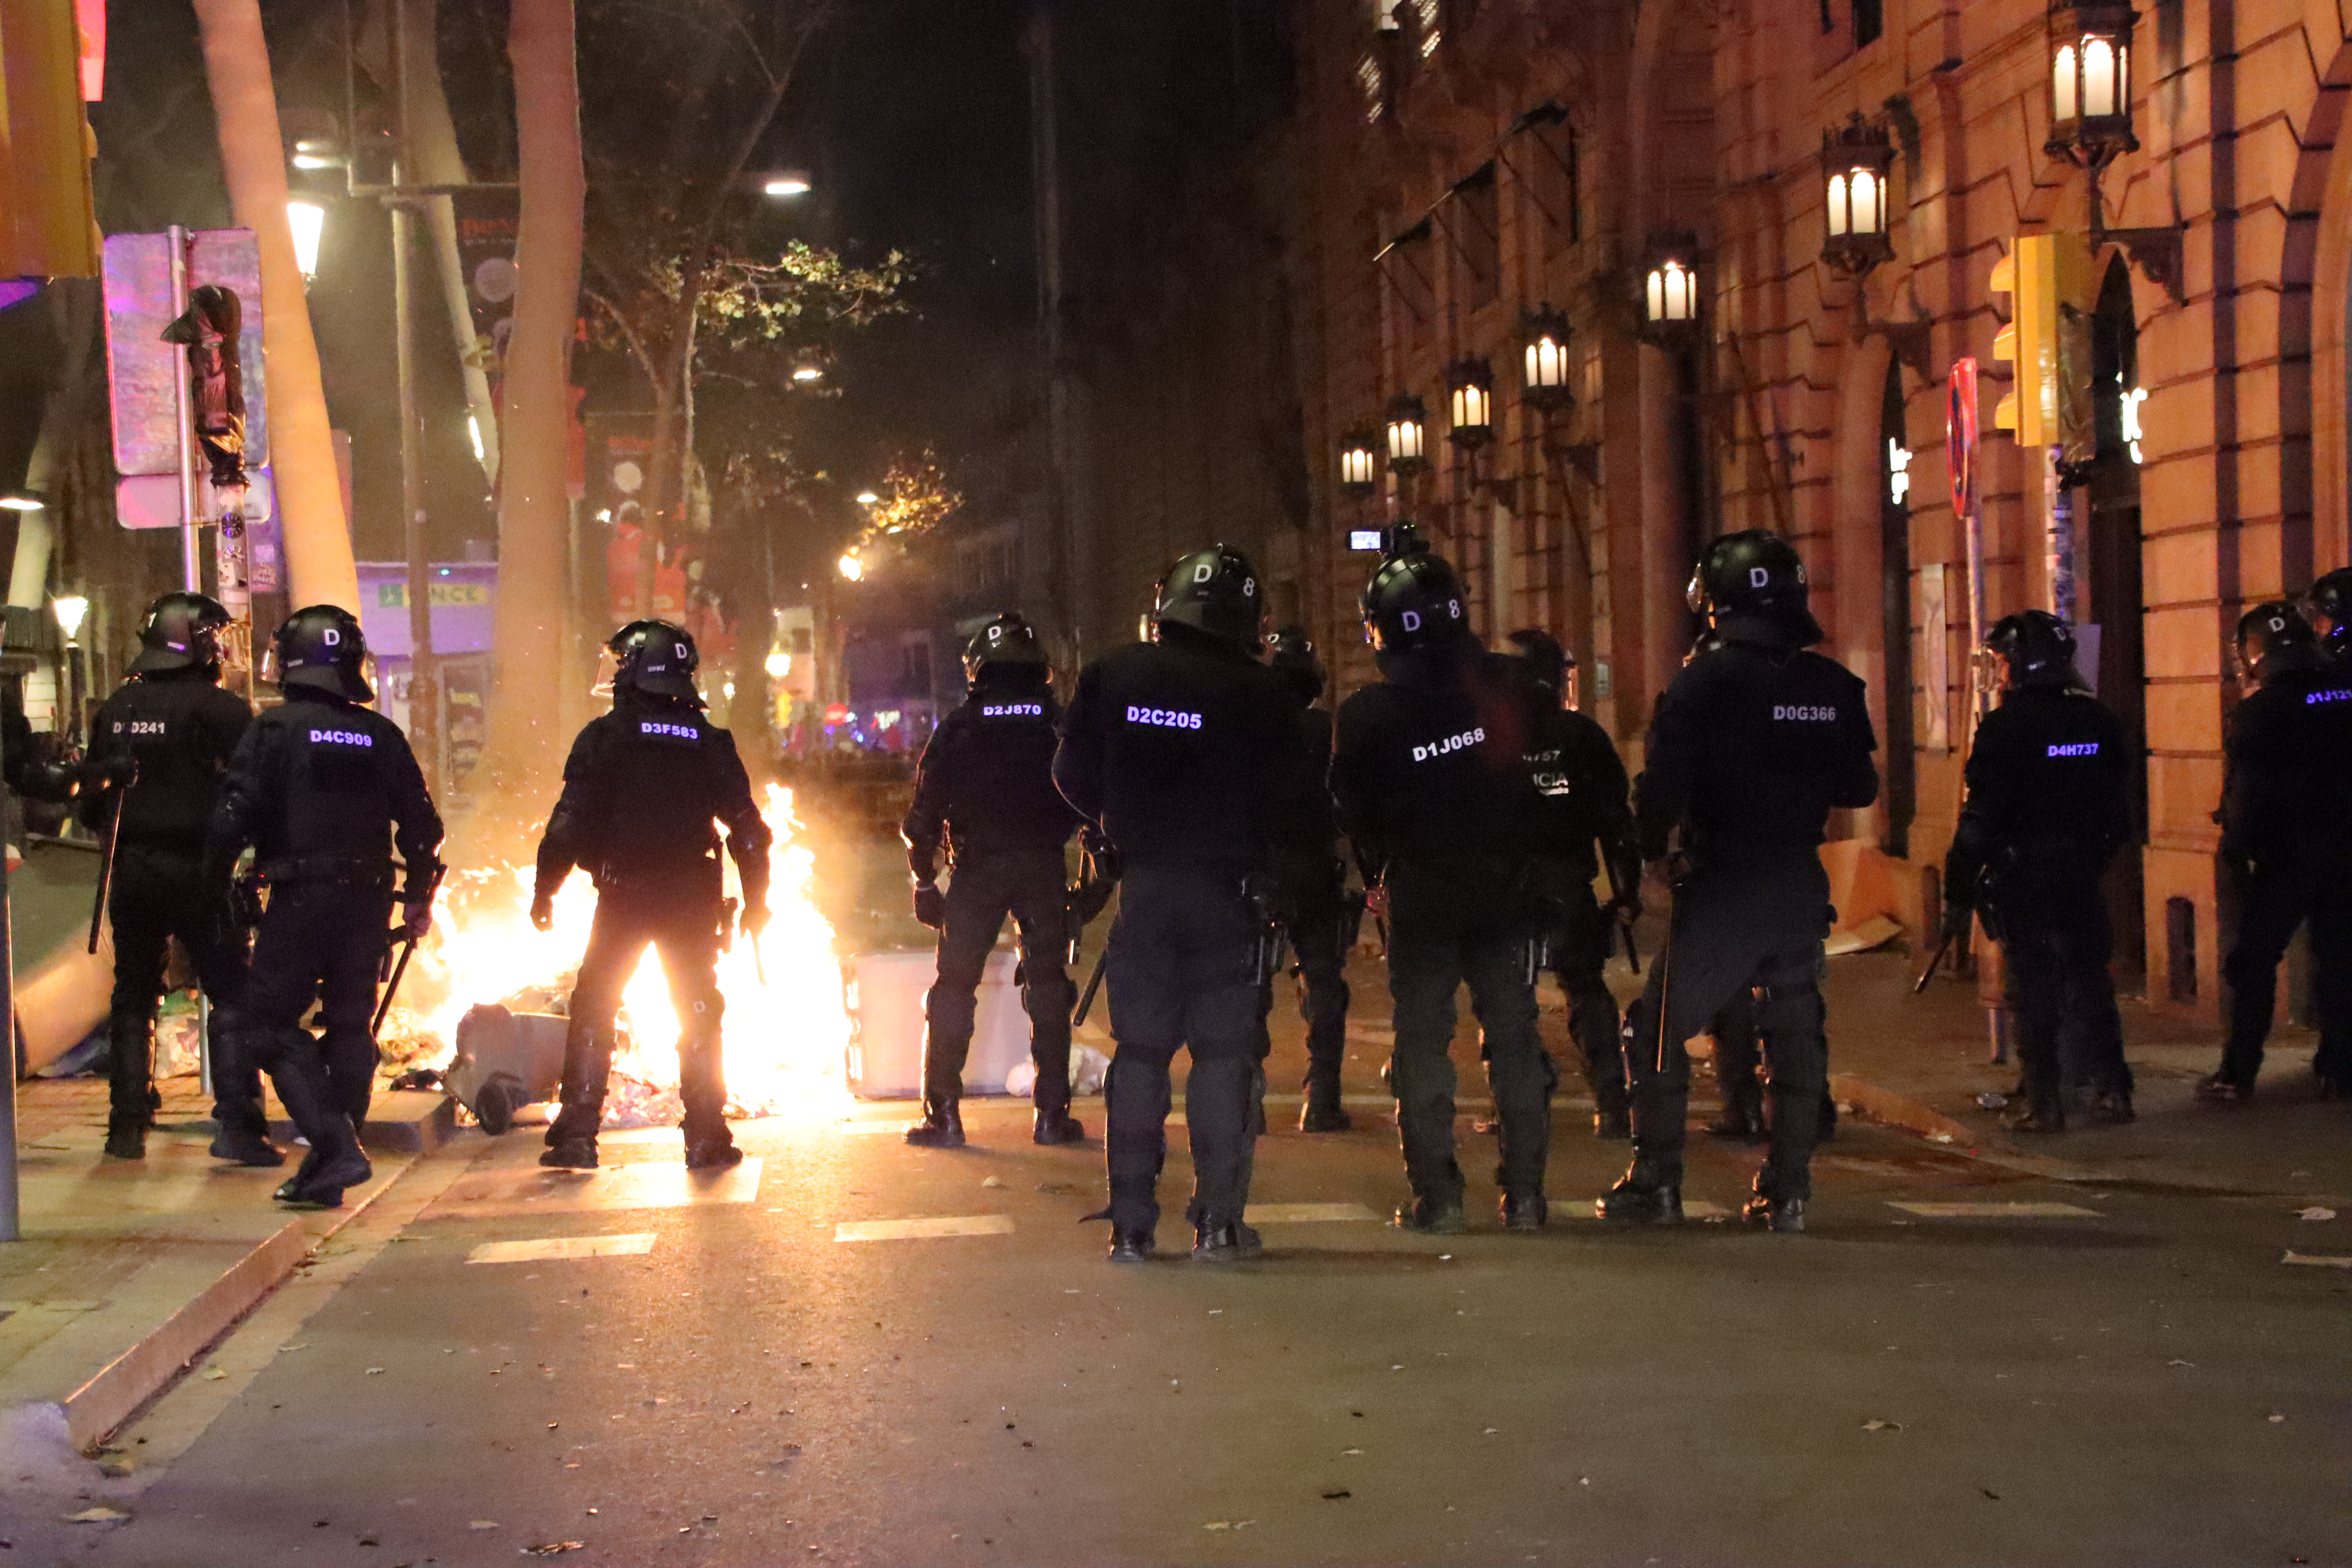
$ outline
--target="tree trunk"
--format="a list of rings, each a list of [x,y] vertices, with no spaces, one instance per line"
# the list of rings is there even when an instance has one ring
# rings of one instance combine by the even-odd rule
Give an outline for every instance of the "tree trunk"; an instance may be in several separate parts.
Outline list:
[[[550,791],[558,762],[560,694],[565,664],[564,569],[567,526],[566,469],[567,356],[575,324],[581,266],[584,198],[572,0],[512,0],[509,42],[515,85],[521,196],[517,257],[520,280],[506,362],[504,457],[499,509],[499,587],[497,600],[488,787],[501,800],[535,805]]]
[[[236,220],[258,237],[273,477],[293,600],[299,605],[332,603],[357,609],[359,589],[316,347],[287,215],[289,190],[272,78],[257,0],[194,0],[226,181]]]

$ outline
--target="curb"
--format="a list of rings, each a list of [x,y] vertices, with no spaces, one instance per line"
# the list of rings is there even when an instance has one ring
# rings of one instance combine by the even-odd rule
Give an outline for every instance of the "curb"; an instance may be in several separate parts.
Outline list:
[[[1913,1098],[1845,1073],[1830,1074],[1830,1087],[1833,1099],[1849,1105],[1871,1120],[1915,1132],[1936,1142],[1971,1149],[1979,1142],[1978,1131]]]
[[[224,1272],[195,1297],[59,1402],[73,1446],[81,1451],[100,1442],[155,1395],[171,1384],[200,1354],[328,1241],[400,1183],[420,1162],[410,1161],[358,1202],[332,1215],[332,1223],[314,1231],[301,1220],[290,1220]]]

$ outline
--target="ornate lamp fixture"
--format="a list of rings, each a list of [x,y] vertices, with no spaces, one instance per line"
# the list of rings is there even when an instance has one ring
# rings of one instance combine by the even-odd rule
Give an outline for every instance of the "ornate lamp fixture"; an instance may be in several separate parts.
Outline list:
[[[1490,363],[1484,356],[1464,356],[1448,363],[1444,372],[1448,391],[1449,442],[1471,452],[1493,441],[1495,435],[1493,421],[1493,376]]]
[[[1568,353],[1570,325],[1566,316],[1547,303],[1541,309],[1527,315],[1522,322],[1521,338],[1523,362],[1522,396],[1527,405],[1547,414],[1563,411],[1574,405]]]
[[[1823,135],[1822,159],[1826,223],[1822,257],[1836,272],[1856,277],[1892,257],[1889,177],[1895,151],[1886,130],[1866,123],[1857,111],[1846,126]]]
[[[1391,399],[1387,409],[1386,436],[1388,461],[1391,470],[1405,478],[1426,470],[1429,465],[1425,446],[1427,416],[1424,404],[1419,396],[1403,393]]]
[[[1646,335],[1664,347],[1694,340],[1699,331],[1699,287],[1696,236],[1686,230],[1664,231],[1653,237],[1643,280],[1643,320]]]
[[[2051,129],[2044,151],[2095,171],[2121,153],[2138,149],[2131,121],[2131,44],[2137,14],[2127,3],[2072,4],[2060,0],[2048,12]]]
[[[1354,431],[1342,437],[1339,455],[1339,487],[1343,494],[1353,500],[1368,500],[1377,493],[1380,468],[1380,455],[1377,437],[1369,432]]]

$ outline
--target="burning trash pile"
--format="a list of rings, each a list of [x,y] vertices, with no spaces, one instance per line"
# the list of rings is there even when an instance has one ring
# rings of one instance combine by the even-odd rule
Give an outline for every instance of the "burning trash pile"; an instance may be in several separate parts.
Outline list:
[[[592,925],[596,894],[584,874],[570,878],[555,900],[553,924],[542,933],[528,919],[535,869],[526,864],[453,872],[445,883],[433,930],[419,948],[380,1037],[383,1071],[448,1070],[460,1045],[513,1030],[533,1058],[561,1061],[562,1016]],[[788,789],[770,785],[761,811],[774,836],[771,922],[757,952],[740,937],[719,959],[717,979],[727,1004],[723,1025],[730,1117],[838,1112],[848,1101],[842,1073],[850,1030],[833,931],[810,896],[814,862]],[[649,946],[624,991],[617,1050],[603,1121],[607,1128],[675,1124],[679,1120],[677,1023],[657,953]],[[727,897],[741,898],[730,863]]]

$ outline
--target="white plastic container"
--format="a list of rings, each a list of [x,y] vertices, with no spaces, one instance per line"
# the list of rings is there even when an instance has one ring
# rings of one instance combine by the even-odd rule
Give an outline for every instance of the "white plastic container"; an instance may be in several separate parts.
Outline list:
[[[936,977],[936,954],[919,950],[860,953],[851,960],[846,984],[852,1037],[846,1049],[845,1078],[852,1095],[867,1100],[919,1099],[922,1089],[922,1054],[925,1027],[924,997]],[[980,985],[973,1038],[962,1076],[966,1096],[1003,1095],[1013,1068],[1030,1061],[1030,1026],[1014,978],[1017,960],[1013,950],[1000,949],[991,953]]]

